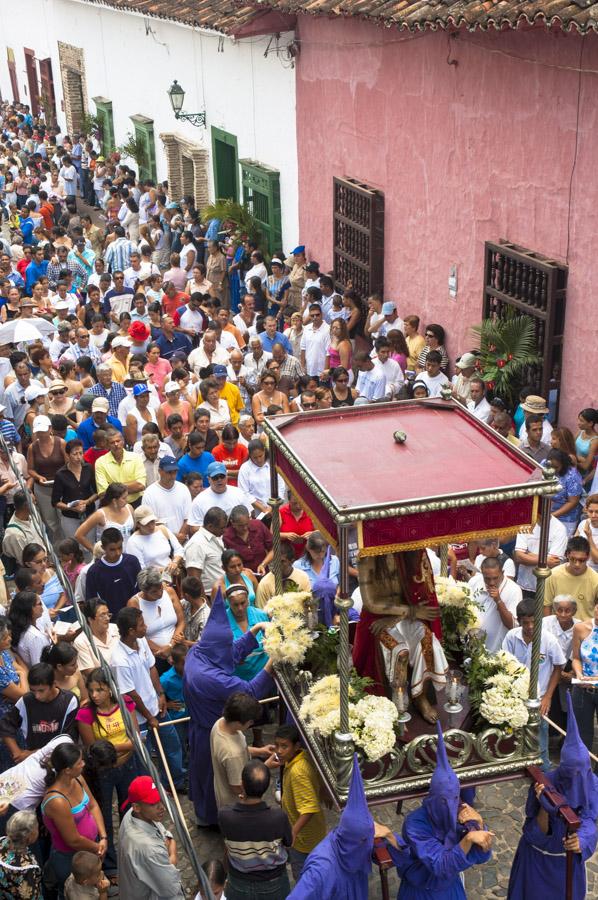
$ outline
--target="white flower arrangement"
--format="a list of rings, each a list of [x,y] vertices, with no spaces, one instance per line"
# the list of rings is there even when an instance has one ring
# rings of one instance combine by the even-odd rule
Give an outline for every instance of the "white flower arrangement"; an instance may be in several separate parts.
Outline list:
[[[481,628],[481,620],[479,616],[480,607],[473,597],[468,583],[455,581],[452,577],[435,576],[435,589],[441,611],[444,611],[444,618],[451,615],[450,621],[460,635]],[[448,612],[449,608],[455,611],[452,615]]]
[[[528,723],[528,710],[525,703],[529,693],[529,672],[526,667],[519,663],[517,659],[509,653],[502,650],[488,658],[496,666],[494,674],[488,677],[486,683],[488,687],[482,692],[479,712],[490,724],[501,725],[513,729],[519,728]]]
[[[355,742],[371,761],[378,760],[394,748],[396,740],[394,725],[398,718],[398,713],[394,704],[385,697],[367,695],[355,703],[349,703],[349,727]],[[312,732],[318,731],[323,737],[328,737],[340,729],[340,679],[333,675],[318,679],[301,703],[300,715],[306,726]]]
[[[312,595],[308,592],[288,592],[281,595],[274,595],[264,609],[272,621],[265,625],[263,647],[273,663],[288,663],[292,665],[297,665],[302,662],[309,648],[314,641],[314,637],[307,627],[304,614],[304,604]]]

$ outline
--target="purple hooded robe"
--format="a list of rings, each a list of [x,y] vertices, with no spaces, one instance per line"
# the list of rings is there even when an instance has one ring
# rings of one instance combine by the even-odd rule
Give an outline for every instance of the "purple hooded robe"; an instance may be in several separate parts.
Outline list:
[[[339,823],[308,856],[299,881],[289,896],[289,900],[368,900],[368,876],[370,872],[374,838],[374,824],[368,808],[361,775],[355,755],[347,804],[342,813]]]
[[[259,648],[257,640],[249,631],[238,640],[234,642],[221,591],[215,600],[200,641],[192,647],[186,658],[183,683],[184,697],[191,720],[189,724],[189,791],[198,819],[209,825],[217,825],[217,809],[214,791],[213,774],[210,746],[210,735],[212,727],[221,716],[225,701],[233,692],[243,692],[260,699],[273,692],[274,680],[264,669],[252,680],[246,681],[233,674],[235,667],[253,651]]]
[[[460,799],[460,783],[448,760],[440,723],[437,723],[438,743],[436,767],[431,779],[429,791],[420,808],[409,814],[405,819],[402,835],[409,852],[397,851],[390,845],[386,845],[401,878],[397,900],[464,900],[466,896],[460,874],[471,866],[489,861],[492,851],[485,852],[475,845],[465,854],[459,844],[466,831],[457,821]]]
[[[536,798],[533,784],[528,795],[524,828],[512,866],[508,891],[508,900],[524,900],[536,896],[546,900],[561,900],[565,895],[566,873],[566,855],[563,845],[566,829],[564,822],[549,802]],[[598,814],[598,778],[593,774],[588,751],[580,738],[570,693],[568,693],[567,733],[561,749],[559,766],[547,775],[557,792],[565,796],[568,805],[579,815],[581,825],[578,831],[581,853],[573,853],[573,900],[582,900],[586,895],[586,881],[585,862],[594,854],[597,844],[596,821]],[[541,806],[549,813],[549,830],[545,835],[536,821]]]

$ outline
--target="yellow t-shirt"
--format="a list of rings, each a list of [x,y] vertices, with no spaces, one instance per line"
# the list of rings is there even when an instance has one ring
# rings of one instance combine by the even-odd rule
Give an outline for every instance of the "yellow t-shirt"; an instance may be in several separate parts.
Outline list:
[[[406,338],[406,342],[409,349],[409,355],[407,361],[407,368],[410,370],[415,370],[418,357],[425,346],[425,340],[423,336],[417,334]]]
[[[240,415],[244,408],[244,404],[238,387],[227,381],[221,390],[219,395],[220,399],[225,400],[229,408],[231,420],[231,424],[235,425],[239,422]]]
[[[303,853],[308,853],[315,848],[326,835],[327,831],[325,818],[320,806],[319,795],[319,779],[317,773],[305,751],[301,750],[284,768],[282,786],[282,807],[288,817],[292,828],[302,814],[313,813],[312,817],[300,831],[293,845],[294,849]]]
[[[578,606],[576,616],[582,620],[593,618],[595,600],[598,596],[598,573],[588,567],[583,575],[578,576],[572,575],[567,571],[567,562],[553,569],[550,577],[546,580],[544,606],[551,606],[555,596],[565,594],[572,596],[577,602]]]

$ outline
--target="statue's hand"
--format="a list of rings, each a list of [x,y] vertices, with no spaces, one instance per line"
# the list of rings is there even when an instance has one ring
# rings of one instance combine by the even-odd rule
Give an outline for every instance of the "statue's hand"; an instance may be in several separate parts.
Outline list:
[[[411,608],[414,610],[414,617],[421,620],[428,621],[436,620],[440,615],[440,609],[427,604],[421,604]]]
[[[383,631],[388,630],[395,626],[404,617],[400,616],[390,616],[386,617],[382,617],[373,622],[370,626],[370,630],[375,636],[379,636]]]

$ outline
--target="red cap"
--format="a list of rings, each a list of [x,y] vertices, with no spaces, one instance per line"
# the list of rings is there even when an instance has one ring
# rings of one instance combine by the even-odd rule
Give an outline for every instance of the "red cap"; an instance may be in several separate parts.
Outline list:
[[[128,331],[130,337],[137,342],[141,342],[147,339],[151,333],[149,327],[144,323],[140,321],[133,322]]]
[[[131,783],[128,790],[128,798],[122,806],[121,809],[132,803],[136,803],[157,804],[161,800],[159,792],[153,780],[150,776],[137,776]]]

